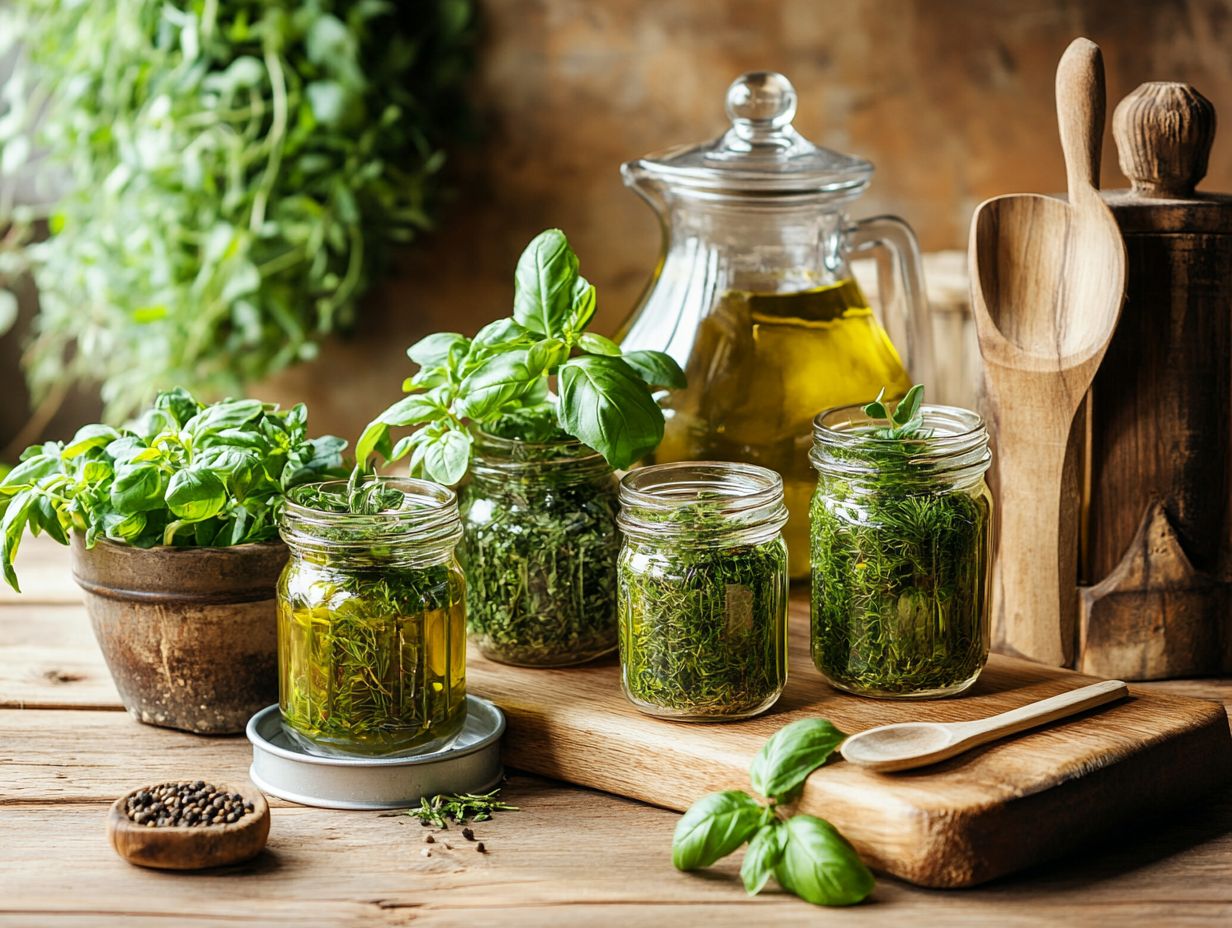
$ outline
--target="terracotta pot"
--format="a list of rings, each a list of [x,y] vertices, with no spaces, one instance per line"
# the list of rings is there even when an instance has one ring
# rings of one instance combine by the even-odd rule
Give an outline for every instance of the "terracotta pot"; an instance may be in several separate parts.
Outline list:
[[[125,707],[141,722],[205,734],[240,733],[253,713],[278,700],[275,584],[288,555],[282,542],[242,545],[224,548],[136,548],[101,540],[88,550],[80,536],[73,536],[73,576],[83,591],[94,632]]]

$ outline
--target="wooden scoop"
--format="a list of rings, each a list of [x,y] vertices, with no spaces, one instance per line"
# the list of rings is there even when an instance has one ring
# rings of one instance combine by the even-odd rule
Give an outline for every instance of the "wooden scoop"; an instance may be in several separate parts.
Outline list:
[[[1056,75],[1057,110],[1069,188],[1068,202],[1043,195],[1009,195],[988,200],[977,208],[971,232],[972,302],[996,442],[1000,513],[999,555],[993,581],[993,608],[996,646],[1055,666],[1072,662],[1077,595],[1079,492],[1079,444],[1069,445],[1077,414],[1118,322],[1125,284],[1125,248],[1116,221],[1097,191],[1105,100],[1102,58],[1098,46],[1080,37],[1065,50]]]
[[[938,723],[926,722],[893,724],[870,729],[852,736],[842,744],[841,753],[845,760],[878,772],[889,772],[915,768],[944,760],[977,746],[1126,697],[1129,692],[1124,681],[1115,680],[1098,683],[1042,700],[984,719],[959,723]]]

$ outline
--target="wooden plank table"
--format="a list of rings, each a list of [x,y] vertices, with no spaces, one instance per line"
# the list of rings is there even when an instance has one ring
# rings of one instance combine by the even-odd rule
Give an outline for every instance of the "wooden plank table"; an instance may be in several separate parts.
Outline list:
[[[305,808],[275,800],[268,851],[248,864],[210,873],[176,874],[142,870],[123,863],[108,846],[103,825],[109,802],[135,784],[187,775],[232,782],[245,777],[251,750],[243,738],[203,738],[138,724],[122,711],[70,578],[66,553],[53,545],[30,544],[18,563],[26,594],[0,593],[0,925],[207,925],[626,926],[877,925],[912,926],[1196,925],[1232,923],[1232,796],[1160,823],[1147,820],[1072,857],[968,891],[928,891],[882,877],[870,902],[853,909],[820,911],[772,887],[750,900],[738,884],[738,856],[704,874],[685,875],[670,867],[670,844],[676,813],[527,775],[511,775],[504,796],[522,809],[476,827],[490,852],[482,856],[461,839],[422,857],[424,829],[409,817]],[[1232,702],[1232,680],[1155,683],[1160,689]]]

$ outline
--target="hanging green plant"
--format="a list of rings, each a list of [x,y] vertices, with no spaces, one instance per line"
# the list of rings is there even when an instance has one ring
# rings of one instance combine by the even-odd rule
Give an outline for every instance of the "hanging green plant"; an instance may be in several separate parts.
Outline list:
[[[28,170],[34,152],[47,208],[9,211],[0,196],[0,227],[14,221],[19,229],[45,218],[50,238],[16,249],[8,236],[3,273],[27,267],[38,285],[40,309],[25,359],[28,379],[36,396],[65,381],[101,382],[107,421],[117,422],[175,383],[208,397],[240,393],[244,385],[315,354],[317,338],[353,321],[358,299],[379,274],[391,245],[408,241],[431,223],[446,140],[459,111],[457,91],[468,68],[472,0],[425,0],[411,4],[325,0],[136,0],[119,4],[21,0],[0,10],[0,55],[15,49],[18,61],[0,103],[0,175]]]

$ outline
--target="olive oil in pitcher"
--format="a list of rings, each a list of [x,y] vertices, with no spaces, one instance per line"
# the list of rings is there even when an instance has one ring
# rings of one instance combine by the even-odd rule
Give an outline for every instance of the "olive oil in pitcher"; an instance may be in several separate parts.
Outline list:
[[[816,480],[808,459],[812,417],[821,409],[863,401],[886,385],[888,398],[902,396],[912,385],[899,355],[855,281],[850,278],[837,283],[791,292],[728,291],[699,325],[696,347],[686,371],[689,381],[686,391],[672,391],[664,439],[655,455],[655,461],[726,460],[758,464],[782,474],[789,517],[785,532],[793,575],[808,572],[808,507]]]

